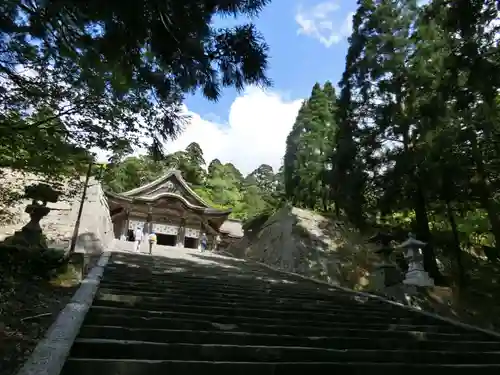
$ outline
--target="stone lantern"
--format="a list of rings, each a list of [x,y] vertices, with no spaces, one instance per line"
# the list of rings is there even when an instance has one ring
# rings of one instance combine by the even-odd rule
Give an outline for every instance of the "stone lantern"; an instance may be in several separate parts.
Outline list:
[[[426,243],[416,239],[414,233],[409,233],[408,239],[398,246],[400,248],[404,250],[404,257],[408,264],[408,268],[403,283],[407,285],[421,286],[423,287],[434,286],[434,281],[424,269],[422,248],[426,246]]]
[[[373,277],[374,289],[382,291],[386,288],[398,284],[402,281],[402,276],[401,272],[391,259],[391,255],[394,250],[390,245],[390,244],[393,239],[392,235],[380,232],[368,239],[368,242],[373,243],[377,245],[375,252],[381,259],[381,262],[378,264],[373,272]]]
[[[16,231],[14,235],[6,239],[4,243],[8,245],[14,245],[21,246],[25,248],[46,249],[47,245],[40,224],[41,219],[48,215],[51,210],[47,205],[48,202],[53,203],[57,202],[61,192],[55,189],[52,186],[42,183],[31,185],[24,187],[25,192],[24,197],[32,200],[31,204],[27,205],[25,212],[29,214],[30,220],[20,231]]]

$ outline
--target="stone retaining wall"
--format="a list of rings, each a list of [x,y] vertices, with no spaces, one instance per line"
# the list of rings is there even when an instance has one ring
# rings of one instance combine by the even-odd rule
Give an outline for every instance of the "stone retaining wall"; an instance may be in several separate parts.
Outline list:
[[[98,181],[91,178],[87,192],[87,198],[84,204],[80,223],[78,239],[76,245],[76,251],[88,253],[101,253],[114,240],[113,223],[112,223],[108,204],[101,185]],[[76,199],[72,207],[72,211],[70,216],[73,227],[71,230],[72,233],[79,209],[80,199]]]
[[[289,272],[293,272],[327,282],[356,289],[364,289],[368,287],[371,271],[377,260],[372,248],[358,233],[341,222],[320,215],[311,211],[290,207],[284,207],[272,216],[252,235],[247,234],[237,243],[229,247],[226,251],[233,256],[241,258],[249,258]]]
[[[101,184],[96,180],[92,178],[89,182],[80,224],[78,240],[76,246],[76,251],[88,253],[100,253],[114,239],[113,228],[107,202]],[[78,214],[84,182],[83,176],[79,181],[64,184],[65,193],[58,202],[46,204],[51,208],[51,212],[41,220],[41,227],[50,247],[69,248],[71,239]],[[10,218],[8,222],[0,223],[0,241],[14,234],[16,230],[20,230],[29,220],[29,215],[24,212],[25,206],[31,202],[28,200],[20,200],[14,206],[2,209],[8,210]],[[22,191],[23,187],[41,181],[40,177],[30,174],[24,174],[3,169],[2,187]]]

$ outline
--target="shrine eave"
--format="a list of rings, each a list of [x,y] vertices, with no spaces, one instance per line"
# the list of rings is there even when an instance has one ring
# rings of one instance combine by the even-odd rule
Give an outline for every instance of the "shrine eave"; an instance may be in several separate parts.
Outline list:
[[[177,170],[170,170],[158,179],[140,187],[124,192],[119,195],[126,197],[130,197],[130,198],[139,196],[152,189],[163,185],[172,178],[176,181],[177,184],[184,188],[188,195],[190,195],[201,206],[208,208],[211,206],[199,196],[189,185],[182,177],[181,171]]]
[[[222,210],[214,208],[199,206],[193,204],[188,201],[183,197],[177,194],[171,193],[162,193],[149,197],[131,197],[106,191],[105,193],[108,198],[118,204],[128,204],[128,205],[136,203],[154,204],[154,203],[163,198],[172,198],[176,199],[182,203],[184,207],[195,212],[203,214],[208,216],[212,216],[223,217],[228,215],[233,211],[230,209]]]

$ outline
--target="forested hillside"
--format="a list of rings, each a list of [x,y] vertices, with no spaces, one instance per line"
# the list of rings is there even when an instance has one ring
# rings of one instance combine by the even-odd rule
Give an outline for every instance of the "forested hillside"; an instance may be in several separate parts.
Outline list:
[[[202,197],[216,206],[234,208],[234,217],[245,219],[275,207],[283,198],[295,206],[334,214],[348,220],[362,230],[379,226],[399,233],[416,232],[419,239],[429,243],[425,250],[425,267],[438,282],[442,281],[436,255],[443,255],[452,261],[457,283],[465,284],[474,260],[468,254],[486,255],[491,260],[498,259],[500,244],[500,212],[498,192],[500,188],[500,103],[498,94],[500,87],[497,12],[493,1],[470,3],[465,11],[462,3],[451,6],[445,1],[437,0],[420,7],[415,0],[393,2],[361,0],[355,15],[344,72],[337,91],[331,82],[315,84],[309,98],[303,103],[287,141],[283,170],[276,174],[268,165],[262,165],[246,178],[232,165],[213,160],[206,165],[200,147],[193,142],[186,150],[158,158],[154,155],[127,159],[108,166],[104,179],[111,190],[121,192],[153,180],[170,168],[180,169],[186,179]]]
[[[173,50],[154,49],[145,63],[128,49],[145,42],[123,32],[123,51],[115,39],[90,43],[80,57],[81,35],[87,35],[84,18],[73,25],[79,30],[63,41],[48,38],[43,45],[32,44],[32,34],[44,39],[45,33],[12,23],[2,31],[4,51],[17,51],[1,62],[0,166],[47,175],[52,181],[83,174],[92,156],[86,151],[96,146],[115,153],[102,176],[108,188],[119,193],[153,180],[170,168],[176,168],[203,198],[218,207],[232,207],[236,218],[246,219],[279,206],[283,199],[299,207],[335,214],[363,230],[379,226],[402,232],[415,231],[419,239],[429,243],[425,250],[425,267],[437,281],[440,277],[435,255],[445,253],[453,262],[460,284],[470,275],[469,253],[485,254],[492,260],[498,259],[500,246],[500,99],[500,75],[498,2],[493,0],[452,1],[432,0],[425,5],[416,0],[358,0],[343,74],[337,86],[329,82],[316,84],[300,110],[289,136],[282,171],[275,171],[263,164],[248,176],[242,176],[235,166],[214,160],[205,162],[199,145],[192,143],[186,150],[163,156],[161,146],[180,133],[186,120],[179,109],[185,94],[200,89],[209,99],[217,99],[225,85],[240,88],[247,84],[270,84],[266,74],[268,48],[252,26],[208,32],[205,23],[213,13],[235,11],[229,5],[204,7],[208,15],[200,15],[195,4],[192,10],[200,22],[186,22],[186,11],[175,15],[187,35],[198,35],[199,56],[213,56],[202,65],[193,57],[180,64],[175,57],[179,48],[189,57],[192,49],[167,33],[157,40],[168,40]],[[133,146],[142,146],[143,134],[152,134],[151,153],[146,156],[126,158]],[[0,183],[0,212],[14,201],[9,187]],[[138,25],[147,31],[164,20],[141,19]],[[19,11],[17,2],[8,1],[4,13],[12,15]],[[259,10],[243,1],[237,9],[244,14]],[[212,65],[229,67],[214,74]],[[33,74],[23,75],[16,67],[22,66]],[[136,56],[125,64],[120,58],[125,55]],[[187,77],[206,77],[201,82]],[[157,77],[159,63],[164,72]],[[95,57],[106,55],[109,62]],[[71,45],[74,51],[61,50]]]
[[[449,2],[436,0],[420,8],[415,1],[379,1],[361,0],[355,16],[344,73],[339,84],[340,92],[335,93],[330,83],[314,86],[310,98],[303,105],[288,139],[284,168],[286,197],[300,207],[330,211],[345,215],[361,229],[375,226],[416,231],[419,239],[429,243],[424,254],[426,268],[437,281],[441,280],[435,256],[437,252],[444,253],[452,260],[458,283],[464,284],[471,275],[472,263],[470,253],[486,254],[491,260],[498,259],[500,244],[500,213],[498,192],[500,188],[500,103],[498,94],[500,87],[497,10],[494,1]]]
[[[79,180],[96,158],[89,150],[102,149],[114,155],[105,167],[93,170],[110,191],[122,192],[149,182],[175,167],[200,196],[216,207],[232,207],[232,217],[247,220],[248,234],[262,233],[256,229],[279,207],[286,203],[306,209],[303,215],[346,225],[333,253],[344,247],[343,262],[355,269],[372,259],[364,240],[376,230],[390,231],[402,240],[411,231],[428,244],[424,249],[425,267],[440,287],[428,289],[430,294],[448,289],[455,304],[437,297],[444,309],[467,320],[472,314],[476,323],[500,326],[500,78],[500,1],[492,0],[357,0],[346,56],[314,53],[312,47],[304,60],[290,58],[289,53],[305,50],[303,45],[291,43],[289,49],[270,49],[252,21],[270,0],[241,0],[139,1],[130,6],[111,1],[29,1],[9,0],[0,2],[0,227],[15,221],[19,211],[11,211],[21,200],[23,191],[8,184],[22,171],[58,187],[57,183]],[[278,172],[263,164],[246,177],[232,164],[223,164],[219,160],[205,161],[199,145],[194,143],[181,151],[165,156],[162,149],[188,125],[182,106],[187,95],[198,93],[215,102],[230,88],[239,91],[247,86],[270,87],[269,58],[274,50],[273,69],[285,72],[275,90],[299,95],[285,77],[314,85],[309,97],[305,100],[288,137],[282,167]],[[46,272],[45,247],[38,252],[22,245],[3,252],[1,300],[2,314],[10,320],[0,328],[0,334],[11,339],[0,367],[13,370],[51,322],[49,317],[40,328],[35,322],[64,306],[70,295],[58,301],[53,286],[37,278],[25,281],[36,263]],[[294,230],[309,236],[299,222],[287,219],[286,226],[276,222],[276,248],[287,249],[285,238],[316,251],[319,237],[313,243],[290,235]],[[310,82],[310,61],[325,59],[325,67]],[[320,12],[314,12],[328,32],[339,26]],[[334,63],[327,59],[346,60],[343,73],[338,83]],[[148,156],[131,157],[132,150],[145,148],[145,136],[150,147]],[[262,236],[257,254],[271,251],[271,242]],[[211,22],[229,16],[237,18],[222,27]],[[325,71],[331,62],[332,82],[323,82]],[[363,256],[350,257],[358,247],[366,250]],[[255,107],[264,115],[274,107]],[[335,236],[334,228],[322,237]],[[344,48],[342,41],[331,48]]]
[[[152,155],[147,155],[136,157],[128,157],[120,161],[108,164],[103,175],[103,180],[107,188],[118,193],[132,189],[148,183],[163,175],[167,170],[174,169],[180,170],[184,178],[197,193],[206,201],[216,207],[234,209],[231,217],[239,219],[247,219],[271,209],[278,204],[283,195],[282,174],[279,170],[276,174],[271,166],[263,164],[245,177],[232,163],[222,164],[217,158],[206,164],[203,156],[203,152],[197,143],[192,143],[183,151],[179,151],[159,158]]]

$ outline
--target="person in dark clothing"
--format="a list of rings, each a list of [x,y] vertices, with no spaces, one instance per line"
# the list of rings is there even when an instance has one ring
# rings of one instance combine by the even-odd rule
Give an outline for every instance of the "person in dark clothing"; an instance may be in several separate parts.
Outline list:
[[[201,251],[203,251],[207,250],[208,244],[208,239],[205,233],[203,233],[200,239],[200,243]]]

